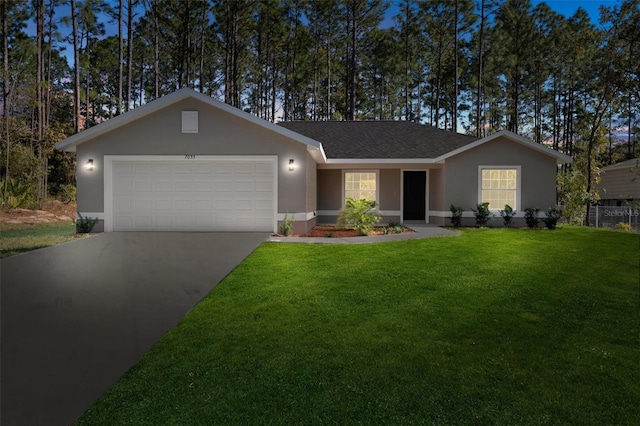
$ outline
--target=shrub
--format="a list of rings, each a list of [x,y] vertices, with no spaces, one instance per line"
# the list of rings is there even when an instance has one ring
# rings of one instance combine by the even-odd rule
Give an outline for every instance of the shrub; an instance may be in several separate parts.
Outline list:
[[[35,188],[32,183],[24,181],[20,179],[10,178],[6,182],[6,196],[2,200],[3,206],[8,209],[23,208],[31,208],[35,206]],[[5,182],[3,179],[0,183],[1,186],[0,191],[3,191],[5,187]]]
[[[97,218],[84,217],[78,212],[79,217],[76,221],[76,233],[90,233],[93,228],[97,222]]]
[[[476,205],[477,211],[476,209],[472,209],[474,213],[475,218],[477,226],[484,226],[489,220],[493,216],[489,210],[489,203],[482,203]]]
[[[357,230],[360,235],[368,235],[376,224],[380,222],[381,216],[379,212],[375,210],[376,202],[364,199],[356,200],[352,198],[347,198],[345,205],[340,211],[338,219],[338,226],[342,226],[348,228]]]
[[[451,225],[455,227],[459,227],[461,226],[461,222],[463,211],[464,211],[462,207],[451,204],[450,206],[450,210],[452,215],[450,219],[451,223]]]
[[[539,220],[538,216],[539,212],[539,208],[537,208],[530,207],[525,209],[525,219],[526,223],[529,228],[535,228],[538,226]]]
[[[280,233],[285,236],[289,236],[291,233],[293,229],[293,225],[294,219],[293,217],[288,217],[288,213],[287,215],[286,213],[283,221],[280,226]]]
[[[406,227],[403,225],[399,223],[393,222],[389,222],[388,227],[384,229],[389,233],[402,233],[405,231]]]
[[[504,224],[507,228],[512,222],[512,220],[515,215],[516,211],[511,207],[507,204],[506,203],[503,210],[500,210],[500,215],[503,219]]]
[[[632,228],[628,223],[622,222],[620,222],[615,225],[615,227],[616,229],[628,232],[631,232]]]
[[[546,216],[543,220],[545,224],[545,226],[549,229],[556,229],[557,223],[560,218],[561,218],[561,213],[557,208],[553,207],[552,207],[547,210],[545,214]]]
[[[59,187],[58,197],[62,202],[67,203],[76,201],[76,186],[72,184],[64,184]]]

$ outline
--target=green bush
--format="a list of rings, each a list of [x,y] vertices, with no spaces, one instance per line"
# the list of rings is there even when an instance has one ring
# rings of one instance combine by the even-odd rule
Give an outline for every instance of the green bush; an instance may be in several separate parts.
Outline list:
[[[80,234],[83,233],[90,233],[93,228],[97,222],[97,218],[84,217],[78,212],[79,217],[76,221],[76,232]]]
[[[500,210],[500,215],[503,219],[504,225],[507,227],[511,225],[513,218],[514,217],[516,212],[512,207],[507,204],[506,204],[503,210]]]
[[[291,233],[293,229],[293,225],[294,219],[293,217],[288,217],[288,214],[285,214],[284,220],[280,226],[280,233],[285,236],[289,236]]]
[[[356,200],[352,198],[347,198],[345,206],[340,210],[337,225],[348,228],[357,230],[360,235],[367,235],[372,231],[374,226],[380,222],[381,216],[379,212],[375,210],[376,202],[374,201],[364,199]]]
[[[22,208],[31,208],[35,207],[35,188],[33,184],[19,179],[11,178],[6,182],[6,195],[2,199],[2,203],[4,207],[9,209]],[[5,182],[3,179],[0,183],[0,193],[3,193],[5,186]]]
[[[493,215],[491,213],[489,209],[489,203],[482,203],[476,205],[477,211],[476,209],[472,209],[474,213],[476,224],[481,227],[485,225]]]
[[[64,184],[59,187],[58,197],[62,202],[67,203],[76,201],[76,186],[72,184]]]
[[[525,209],[525,219],[526,223],[529,228],[535,228],[538,226],[539,220],[538,216],[539,214],[539,208],[529,207]]]
[[[456,227],[460,227],[461,226],[461,222],[463,211],[464,211],[462,207],[456,206],[455,207],[452,203],[450,206],[450,210],[452,214],[451,218],[450,219],[452,226]]]
[[[557,223],[561,217],[561,212],[556,208],[554,207],[550,207],[545,214],[546,216],[543,220],[543,221],[548,229],[556,229]]]
[[[404,225],[391,221],[390,221],[388,225],[384,230],[383,232],[386,234],[393,233],[401,233],[405,232],[406,228]]]

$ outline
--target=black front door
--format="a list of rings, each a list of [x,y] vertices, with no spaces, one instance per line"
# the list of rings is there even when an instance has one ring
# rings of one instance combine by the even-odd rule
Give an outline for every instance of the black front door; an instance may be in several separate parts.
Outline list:
[[[403,220],[426,220],[426,171],[404,171],[404,176],[403,180],[404,184],[403,193]]]

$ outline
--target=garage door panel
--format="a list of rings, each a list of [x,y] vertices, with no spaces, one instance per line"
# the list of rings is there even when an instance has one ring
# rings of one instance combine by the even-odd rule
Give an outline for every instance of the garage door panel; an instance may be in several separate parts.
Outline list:
[[[274,176],[274,161],[209,159],[194,161],[160,160],[123,161],[113,160],[112,175],[113,230],[206,231],[272,231],[274,224],[275,201]]]
[[[134,168],[133,172],[136,174],[141,175],[150,175],[154,173],[154,164],[145,162],[138,162],[134,163]]]
[[[213,190],[212,186],[213,182],[209,181],[197,180],[199,181],[194,181],[192,187],[193,191],[198,192],[208,192]]]
[[[253,181],[243,180],[239,180],[241,181],[236,181],[234,188],[235,191],[246,192],[253,191],[254,189],[254,183]]]
[[[153,183],[153,190],[157,192],[171,192],[173,188],[173,183],[169,181],[161,181],[159,182],[157,181]]]

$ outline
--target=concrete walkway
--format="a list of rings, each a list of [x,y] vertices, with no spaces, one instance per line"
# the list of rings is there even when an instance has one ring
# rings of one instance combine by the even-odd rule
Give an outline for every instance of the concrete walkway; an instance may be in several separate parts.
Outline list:
[[[249,254],[268,238],[267,234],[239,233],[108,233],[7,258],[0,261],[1,346],[1,403],[0,422],[3,426],[26,425],[70,425],[148,351],[171,328]]]
[[[405,225],[414,230],[414,233],[410,233],[370,236],[349,237],[341,238],[327,238],[285,237],[271,236],[268,241],[274,242],[293,243],[331,244],[363,244],[394,241],[399,241],[430,238],[446,236],[458,236],[456,232],[438,226],[421,223],[408,223]]]

